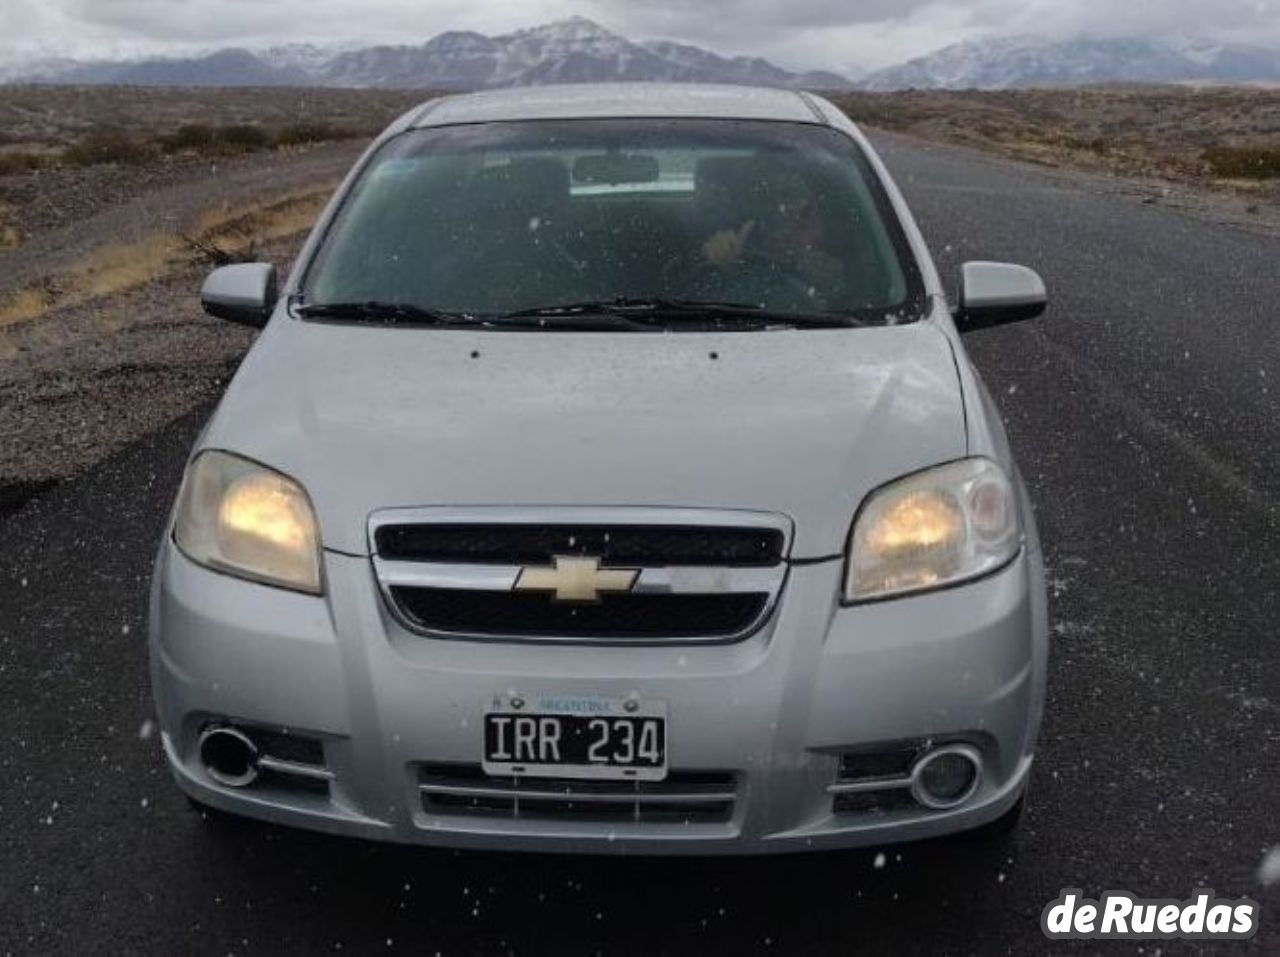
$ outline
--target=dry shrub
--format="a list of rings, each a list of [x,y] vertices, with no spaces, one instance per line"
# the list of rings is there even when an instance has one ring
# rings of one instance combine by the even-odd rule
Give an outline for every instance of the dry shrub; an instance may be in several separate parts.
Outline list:
[[[271,140],[266,130],[259,126],[245,124],[227,126],[219,128],[217,138],[218,143],[228,152],[250,152],[268,148],[271,144]]]
[[[136,288],[162,277],[179,265],[191,262],[191,257],[216,246],[224,255],[240,258],[252,255],[261,244],[305,232],[314,222],[336,184],[328,183],[274,198],[271,202],[209,210],[198,219],[195,238],[160,233],[133,243],[100,246],[74,266],[31,287],[21,289],[0,303],[0,329],[39,318],[54,309],[71,306]]]
[[[216,129],[206,124],[184,124],[176,129],[173,133],[159,137],[160,148],[166,153],[176,153],[185,151],[210,152],[215,148],[218,138]]]
[[[307,145],[353,138],[359,134],[346,127],[335,126],[326,122],[301,122],[282,127],[275,133],[274,140],[277,146],[290,146]]]
[[[180,243],[175,237],[165,234],[156,234],[135,243],[111,244],[97,248],[69,270],[18,291],[0,304],[0,328],[39,318],[52,309],[77,304],[137,287],[162,275],[180,250]]]
[[[179,127],[172,133],[158,137],[159,146],[167,154],[186,152],[218,156],[233,155],[275,148],[307,145],[352,138],[358,134],[349,128],[335,126],[325,122],[307,122],[287,125],[275,130],[248,124],[217,126],[202,124],[187,124]]]
[[[48,290],[42,287],[31,287],[18,291],[0,306],[0,329],[7,325],[21,322],[41,316],[51,307],[53,299]]]
[[[105,245],[93,251],[76,268],[70,290],[79,299],[91,299],[136,287],[159,276],[180,247],[176,238],[166,234],[156,234],[135,243]]]
[[[15,151],[0,152],[0,176],[21,174],[40,169],[44,164],[43,157],[36,153]]]
[[[115,128],[104,128],[93,131],[61,153],[61,162],[72,167],[111,163],[142,164],[163,155],[190,153],[205,156],[233,156],[283,147],[300,146],[353,138],[362,134],[351,128],[323,122],[298,122],[274,129],[254,124],[213,125],[202,123],[182,124],[171,132],[142,139]],[[42,165],[42,158],[35,153],[0,153],[0,175],[13,172],[24,172]]]
[[[114,128],[101,128],[88,133],[78,142],[64,149],[61,158],[63,163],[74,166],[83,166],[104,164],[138,165],[154,159],[155,149],[151,144],[139,141],[124,131]]]
[[[1264,179],[1280,177],[1280,148],[1272,147],[1238,147],[1218,146],[1207,150],[1201,155],[1213,175],[1221,178],[1234,179]]]
[[[283,195],[270,202],[236,208],[231,206],[208,211],[199,218],[196,229],[204,242],[216,246],[223,255],[236,255],[255,248],[259,244],[298,234],[309,230],[327,203],[336,183],[329,183]]]

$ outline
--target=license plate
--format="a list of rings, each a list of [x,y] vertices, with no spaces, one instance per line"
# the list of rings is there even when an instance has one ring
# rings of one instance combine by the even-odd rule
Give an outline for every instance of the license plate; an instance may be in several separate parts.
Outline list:
[[[574,696],[547,695],[523,699],[518,697],[493,699],[485,709],[484,720],[483,770],[490,775],[660,781],[667,775],[665,702]]]

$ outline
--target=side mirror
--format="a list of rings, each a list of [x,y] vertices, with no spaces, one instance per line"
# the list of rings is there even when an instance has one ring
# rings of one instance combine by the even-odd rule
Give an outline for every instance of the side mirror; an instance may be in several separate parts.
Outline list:
[[[201,301],[203,309],[210,315],[236,323],[258,327],[264,327],[278,299],[276,268],[269,263],[242,263],[221,267],[211,272],[202,286]]]
[[[967,262],[962,265],[959,306],[954,316],[958,330],[965,332],[1026,320],[1040,315],[1046,309],[1047,297],[1045,285],[1040,276],[1029,268],[1012,264],[988,262]]]

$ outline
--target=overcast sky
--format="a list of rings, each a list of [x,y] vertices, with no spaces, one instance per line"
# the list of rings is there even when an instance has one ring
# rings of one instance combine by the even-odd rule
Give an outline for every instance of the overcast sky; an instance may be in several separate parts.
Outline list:
[[[35,53],[111,56],[143,52],[184,53],[224,45],[260,46],[286,41],[418,43],[448,28],[500,33],[579,13],[635,39],[665,38],[687,40],[720,52],[763,55],[792,68],[827,68],[852,72],[888,65],[964,39],[1008,34],[1161,36],[1175,34],[1257,43],[1280,48],[1280,0],[0,0],[0,57]]]

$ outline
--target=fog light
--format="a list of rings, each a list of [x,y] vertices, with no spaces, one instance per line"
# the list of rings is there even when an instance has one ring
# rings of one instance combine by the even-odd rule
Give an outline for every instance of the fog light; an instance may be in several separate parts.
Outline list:
[[[228,787],[241,788],[252,784],[258,776],[258,749],[251,739],[241,731],[231,726],[209,726],[201,733],[198,744],[200,757],[209,776],[216,782]]]
[[[912,794],[918,802],[932,809],[950,809],[963,803],[975,793],[981,780],[982,765],[980,753],[970,745],[956,744],[938,748],[928,752],[917,762],[912,771],[911,784]]]

